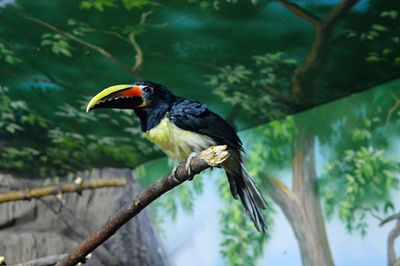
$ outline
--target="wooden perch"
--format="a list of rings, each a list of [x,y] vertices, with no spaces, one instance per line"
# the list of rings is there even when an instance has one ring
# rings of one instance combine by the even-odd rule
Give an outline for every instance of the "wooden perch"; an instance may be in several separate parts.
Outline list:
[[[165,193],[191,178],[195,175],[208,168],[218,166],[226,160],[229,155],[226,144],[219,146],[213,146],[203,151],[193,158],[190,163],[191,174],[189,176],[185,168],[185,163],[180,164],[177,169],[175,178],[171,173],[152,184],[133,198],[133,200],[128,204],[96,232],[90,236],[77,247],[68,255],[61,260],[57,265],[60,266],[75,265],[84,260],[86,256],[108,239],[122,226],[138,214],[153,201]]]
[[[66,254],[62,254],[58,255],[52,255],[35,259],[28,261],[23,262],[15,265],[13,266],[46,266],[55,265],[59,260],[63,258]]]
[[[126,185],[126,180],[123,178],[106,178],[102,179],[96,179],[90,180],[71,183],[63,183],[59,185],[49,186],[20,190],[12,191],[0,194],[0,203],[15,201],[29,200],[34,199],[40,198],[51,195],[56,195],[66,193],[79,193],[84,190],[95,189],[109,187],[117,187]]]

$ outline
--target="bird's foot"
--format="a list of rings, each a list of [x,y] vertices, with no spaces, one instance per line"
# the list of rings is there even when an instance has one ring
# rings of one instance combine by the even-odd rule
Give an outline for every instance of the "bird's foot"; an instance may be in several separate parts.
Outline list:
[[[192,172],[191,165],[191,161],[192,161],[194,157],[198,156],[198,153],[196,152],[192,152],[189,156],[187,160],[186,161],[185,168],[188,176],[189,176],[188,180],[193,180],[193,176],[191,176]]]
[[[172,176],[172,180],[176,183],[180,183],[182,182],[178,179],[177,178],[177,170],[179,166],[180,165],[175,165],[177,166],[173,166],[175,167],[173,168],[171,176]]]

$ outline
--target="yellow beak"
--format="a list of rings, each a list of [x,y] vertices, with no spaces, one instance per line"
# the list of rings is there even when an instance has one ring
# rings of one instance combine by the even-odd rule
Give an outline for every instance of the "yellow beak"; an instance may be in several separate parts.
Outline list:
[[[88,112],[96,107],[97,108],[128,108],[127,104],[129,103],[127,99],[131,98],[130,102],[132,102],[132,106],[129,107],[133,108],[138,107],[138,104],[134,104],[133,99],[134,101],[134,97],[137,103],[137,98],[140,98],[140,104],[144,103],[141,99],[142,94],[140,86],[135,86],[127,84],[123,84],[121,85],[117,85],[109,87],[103,90],[91,99],[86,108],[86,112]]]

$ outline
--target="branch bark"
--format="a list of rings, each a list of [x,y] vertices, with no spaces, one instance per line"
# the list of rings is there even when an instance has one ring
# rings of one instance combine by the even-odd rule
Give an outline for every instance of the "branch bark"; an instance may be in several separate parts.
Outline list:
[[[136,195],[132,201],[96,232],[90,236],[76,248],[67,256],[62,259],[57,265],[60,266],[75,265],[83,260],[86,256],[109,238],[121,227],[127,222],[138,214],[153,201],[165,193],[181,184],[195,175],[208,168],[218,166],[228,158],[229,155],[226,144],[219,146],[213,146],[201,152],[190,161],[191,174],[189,176],[185,168],[185,163],[180,164],[175,171],[175,176],[171,173],[155,182],[143,191]]]
[[[359,0],[342,0],[330,13],[324,20],[316,24],[316,31],[315,40],[308,54],[305,59],[304,63],[300,65],[295,71],[293,75],[291,80],[292,84],[292,95],[299,101],[300,94],[304,94],[304,90],[307,85],[306,81],[314,79],[310,78],[311,74],[320,67],[322,59],[324,54],[327,49],[327,45],[333,33],[334,28],[337,22],[342,15],[356,4]]]
[[[289,1],[285,0],[277,0],[278,2],[290,11],[301,18],[315,26],[320,22],[320,18],[308,11],[302,8],[298,5]]]
[[[126,180],[123,178],[114,178],[112,179],[106,178],[102,179],[97,179],[79,182],[71,183],[63,183],[59,185],[55,186],[50,186],[34,188],[26,189],[22,190],[12,191],[0,194],[0,203],[2,203],[14,201],[18,201],[36,199],[52,195],[57,195],[61,193],[79,193],[84,190],[95,189],[109,187],[115,187],[122,186],[126,185]]]

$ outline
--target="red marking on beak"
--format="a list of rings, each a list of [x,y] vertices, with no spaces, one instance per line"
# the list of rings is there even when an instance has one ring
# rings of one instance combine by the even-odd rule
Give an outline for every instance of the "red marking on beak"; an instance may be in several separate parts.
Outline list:
[[[142,92],[140,87],[136,86],[130,88],[129,89],[123,90],[120,94],[124,96],[135,97],[140,97],[142,96]]]

